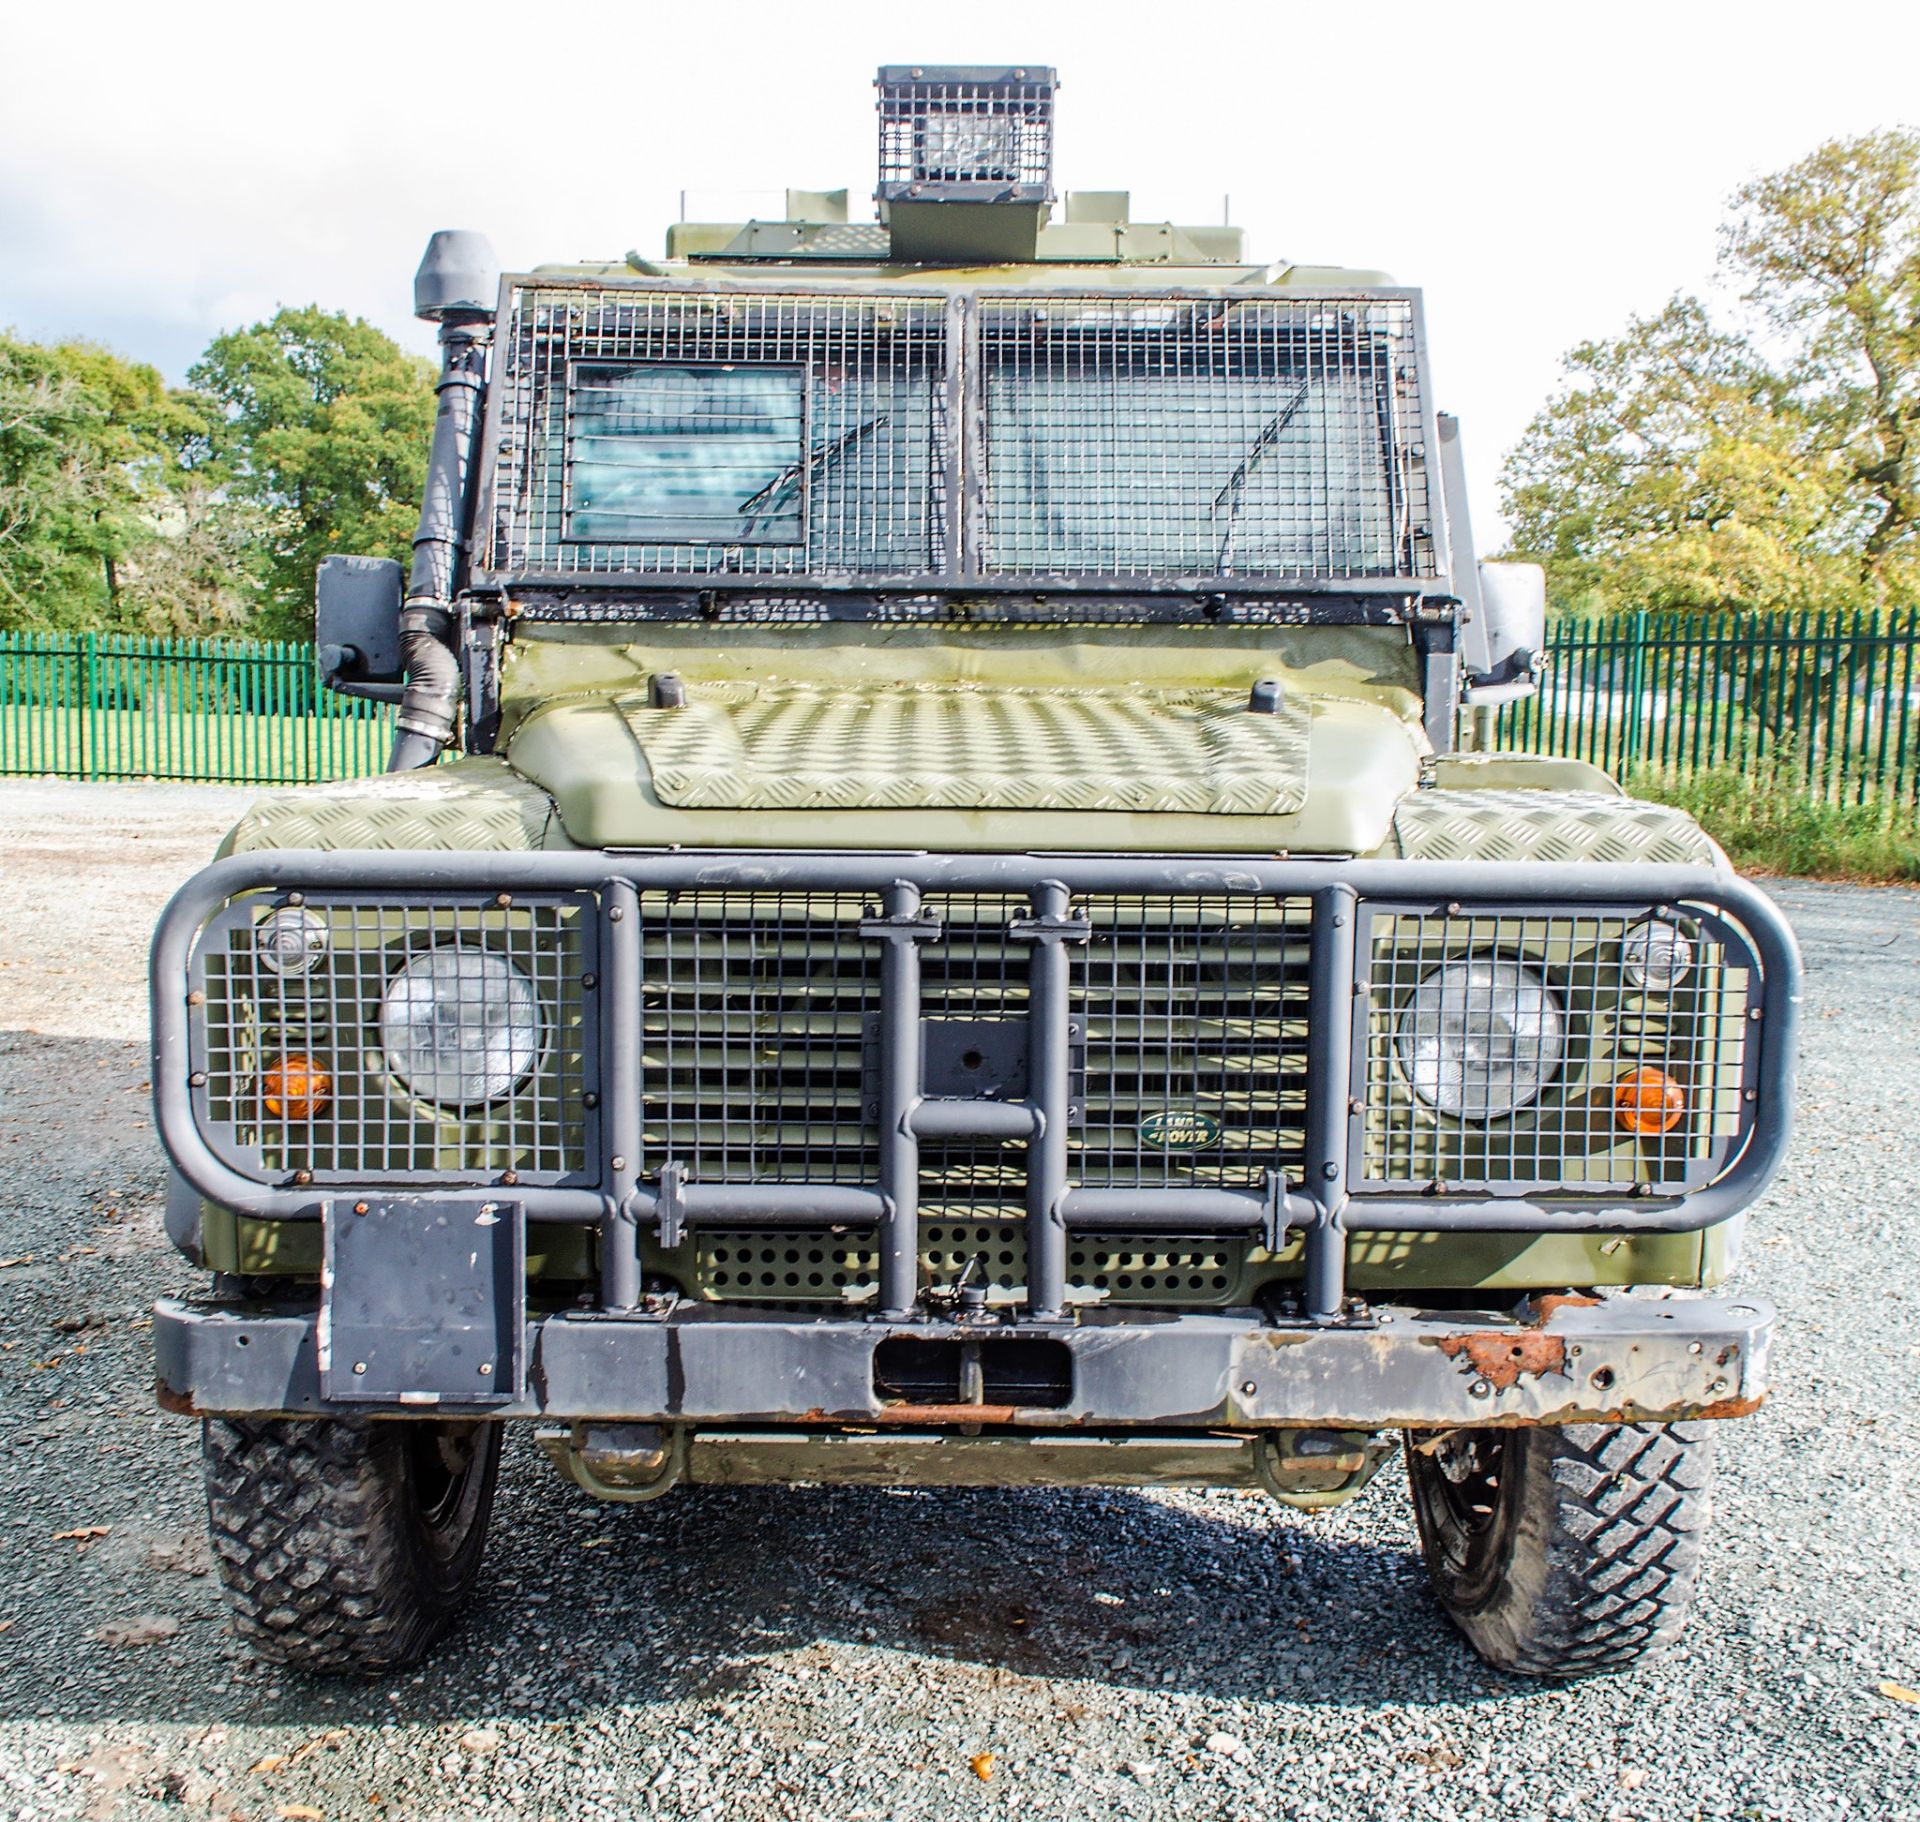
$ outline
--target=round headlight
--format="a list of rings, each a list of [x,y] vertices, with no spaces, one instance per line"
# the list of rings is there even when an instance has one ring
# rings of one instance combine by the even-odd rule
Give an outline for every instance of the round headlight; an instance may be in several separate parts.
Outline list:
[[[391,979],[381,1004],[380,1031],[388,1066],[401,1082],[423,1099],[456,1105],[496,1100],[514,1091],[533,1070],[540,1053],[541,1024],[536,992],[526,977],[504,957],[477,946],[451,945],[431,949],[403,966]]]
[[[1690,971],[1693,963],[1692,946],[1684,935],[1672,926],[1661,921],[1647,921],[1634,926],[1621,939],[1621,958],[1624,971],[1629,981],[1639,990],[1665,993],[1678,986]]]
[[[1565,1056],[1565,1018],[1559,999],[1534,970],[1506,960],[1473,959],[1445,963],[1423,978],[1400,1014],[1396,1036],[1401,1065],[1416,1094],[1439,1111],[1460,1118],[1487,1119],[1512,1114],[1535,1100],[1559,1071]]]
[[[255,926],[255,940],[260,962],[270,972],[283,977],[303,974],[312,970],[327,952],[329,939],[326,921],[311,909],[295,906],[280,906]]]

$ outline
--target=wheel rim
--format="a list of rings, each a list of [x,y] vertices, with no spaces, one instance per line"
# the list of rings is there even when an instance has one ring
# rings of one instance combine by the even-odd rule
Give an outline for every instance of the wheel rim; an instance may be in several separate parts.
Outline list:
[[[471,1520],[470,1496],[483,1469],[477,1424],[422,1423],[416,1426],[409,1451],[415,1502],[422,1526],[430,1538],[441,1539],[453,1532],[455,1541]]]
[[[1421,1477],[1435,1525],[1434,1541],[1439,1545],[1458,1602],[1472,1604],[1498,1576],[1501,1539],[1517,1467],[1515,1441],[1505,1432],[1481,1430],[1452,1435],[1429,1455],[1430,1469]]]

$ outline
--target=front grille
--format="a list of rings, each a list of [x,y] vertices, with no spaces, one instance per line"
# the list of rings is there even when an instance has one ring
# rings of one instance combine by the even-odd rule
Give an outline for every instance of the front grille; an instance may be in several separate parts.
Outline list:
[[[1086,944],[1070,946],[1071,1013],[1084,1054],[1085,1093],[1070,1122],[1071,1175],[1086,1186],[1263,1187],[1267,1171],[1300,1172],[1304,1140],[1307,907],[1251,895],[1091,897],[1079,905],[1092,930]],[[855,895],[692,892],[642,895],[644,1144],[649,1168],[678,1161],[693,1182],[872,1182],[876,1121],[862,1051],[879,999],[879,948],[858,930],[879,908]],[[1025,1021],[1028,950],[1008,929],[1028,908],[1025,898],[929,894],[924,909],[942,925],[940,940],[921,944],[922,1016],[931,1021]],[[928,1220],[1015,1220],[1024,1212],[1024,1145],[965,1138],[922,1142],[921,1203]]]
[[[1639,989],[1627,973],[1621,944],[1640,914],[1400,913],[1374,909],[1365,1040],[1366,1103],[1363,1187],[1385,1189],[1677,1193],[1709,1181],[1721,1171],[1745,1128],[1749,997],[1759,989],[1757,975],[1735,933],[1697,918],[1679,920],[1692,948],[1692,970],[1663,993]],[[1409,1055],[1421,1023],[1413,995],[1443,964],[1473,961],[1516,965],[1545,987],[1560,1010],[1561,1040],[1549,1048],[1535,1034],[1517,1048],[1530,1069],[1546,1065],[1546,1085],[1528,1105],[1487,1117],[1458,1117],[1416,1093]],[[1622,1128],[1614,1099],[1622,1077],[1641,1069],[1657,1069],[1685,1094],[1685,1112],[1668,1134],[1637,1137]]]
[[[591,900],[572,898],[503,906],[492,900],[406,904],[312,899],[302,908],[250,897],[223,913],[199,955],[199,986],[205,995],[202,1069],[205,1112],[216,1143],[235,1167],[274,1179],[307,1172],[316,1183],[495,1179],[510,1170],[527,1183],[590,1181],[595,1140],[584,1098],[593,1038],[582,981],[592,940]],[[447,948],[508,963],[532,989],[531,1009],[504,1041],[522,1048],[530,1066],[513,1092],[460,1104],[426,1100],[411,1090],[383,1047],[380,1007],[394,977],[405,965]],[[278,974],[262,959],[258,933],[269,918],[305,913],[324,930],[324,951],[306,972]],[[481,996],[483,975],[455,968],[448,997]],[[308,1059],[325,1075],[325,1094],[315,1093],[311,1069],[289,1080],[287,1059]]]

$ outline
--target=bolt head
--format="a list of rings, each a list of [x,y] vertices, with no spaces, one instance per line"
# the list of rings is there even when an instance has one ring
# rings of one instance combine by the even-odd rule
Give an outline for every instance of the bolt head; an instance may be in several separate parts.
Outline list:
[[[481,1363],[478,1369],[480,1376],[491,1376],[493,1369],[491,1363]]]
[[[353,1212],[356,1216],[364,1216],[369,1213],[369,1204],[364,1201],[354,1203]]]
[[[611,1166],[614,1171],[623,1171],[626,1167],[626,1161],[624,1157],[616,1154],[611,1160]]]
[[[1475,1380],[1469,1387],[1470,1396],[1479,1399],[1485,1399],[1491,1396],[1491,1386],[1486,1380]]]
[[[1249,1397],[1255,1395],[1257,1388],[1257,1382],[1253,1380],[1244,1381],[1240,1389],[1243,1395]]]
[[[355,1375],[364,1375],[367,1370],[367,1366],[365,1362],[356,1362],[353,1367],[353,1371]]]

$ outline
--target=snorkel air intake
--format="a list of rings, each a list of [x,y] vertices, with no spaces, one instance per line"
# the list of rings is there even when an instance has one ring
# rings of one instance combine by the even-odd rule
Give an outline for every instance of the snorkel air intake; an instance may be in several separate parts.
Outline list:
[[[400,623],[400,649],[406,679],[388,771],[397,772],[432,764],[454,736],[459,677],[453,604],[464,577],[464,529],[470,513],[474,444],[482,410],[497,291],[497,269],[491,246],[481,234],[445,229],[433,235],[415,278],[415,315],[438,323],[442,360],[437,410],[421,513]]]

